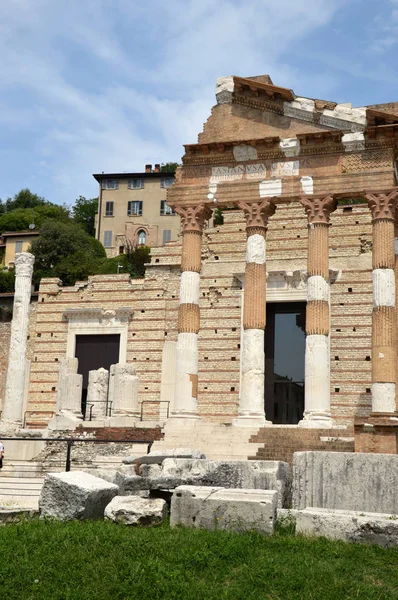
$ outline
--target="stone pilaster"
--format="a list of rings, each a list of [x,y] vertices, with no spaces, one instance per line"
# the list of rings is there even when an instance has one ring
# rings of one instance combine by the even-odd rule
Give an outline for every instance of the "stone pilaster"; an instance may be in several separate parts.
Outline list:
[[[180,295],[180,301],[178,319],[178,337],[176,355],[176,375],[174,404],[171,416],[182,418],[197,419],[198,375],[198,335],[200,324],[199,301],[202,238],[204,223],[211,217],[211,209],[205,205],[196,206],[176,206],[175,211],[181,216],[183,241],[182,248]]]
[[[242,377],[239,404],[239,417],[233,421],[235,426],[262,426],[267,423],[264,408],[264,373],[265,367],[264,344],[264,337],[266,322],[266,235],[269,217],[275,213],[275,205],[271,200],[267,199],[253,204],[238,203],[238,207],[242,209],[245,215],[247,237],[243,316],[243,330],[241,360]]]
[[[26,372],[28,364],[26,353],[29,317],[34,256],[29,253],[24,252],[15,254],[15,290],[9,354],[6,382],[6,389],[2,417],[3,421],[11,424],[20,425],[23,420],[23,410],[26,379]]]
[[[103,368],[99,368],[98,370],[89,371],[87,398],[86,413],[86,417],[88,420],[91,409],[92,420],[101,419],[105,419],[108,415],[107,413],[108,399],[109,371]]]
[[[307,269],[308,273],[307,288],[306,327],[305,372],[305,404],[304,417],[298,426],[305,427],[328,427],[332,425],[330,409],[330,371],[329,316],[330,296],[329,271],[329,221],[330,213],[335,209],[336,203],[332,196],[321,197],[305,196],[300,199],[306,211],[308,222],[308,250]]]
[[[397,327],[395,289],[395,272],[394,227],[398,190],[394,190],[389,193],[370,193],[366,195],[372,215],[373,237],[372,263],[373,295],[372,330],[372,413],[394,413],[396,408],[397,348]]]

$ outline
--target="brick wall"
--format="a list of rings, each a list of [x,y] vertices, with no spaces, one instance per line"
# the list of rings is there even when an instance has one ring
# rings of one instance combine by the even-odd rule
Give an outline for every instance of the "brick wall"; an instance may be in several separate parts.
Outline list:
[[[336,433],[336,429],[311,429],[292,427],[268,427],[260,429],[258,433],[250,439],[250,442],[257,443],[262,443],[263,445],[257,452],[255,456],[248,458],[256,460],[279,460],[287,462],[292,465],[294,452],[307,451],[350,452],[354,452],[354,432],[352,426],[348,429],[343,429],[340,434]]]
[[[152,251],[152,264],[148,267],[145,279],[132,280],[126,275],[107,275],[90,277],[88,282],[78,283],[72,287],[62,287],[54,280],[43,280],[40,291],[32,350],[32,369],[29,397],[29,410],[54,410],[55,404],[59,360],[66,355],[68,323],[63,314],[67,308],[92,307],[107,309],[129,306],[134,311],[128,327],[127,361],[135,364],[139,378],[139,400],[159,401],[162,351],[164,340],[177,340],[177,324],[181,246],[178,241]],[[372,283],[371,278],[371,224],[369,212],[365,204],[347,207],[340,206],[332,215],[330,234],[330,267],[341,272],[336,282],[331,285],[331,405],[333,417],[342,425],[352,423],[355,415],[367,416],[370,412]],[[225,225],[206,230],[203,237],[203,261],[200,298],[201,326],[199,337],[199,414],[209,420],[229,423],[237,414],[239,400],[242,285],[240,279],[244,272],[246,235],[243,217],[239,211],[225,211]],[[306,270],[307,252],[307,228],[304,210],[298,202],[280,205],[270,221],[267,239],[267,266],[270,271],[299,269]],[[145,418],[157,418],[159,404],[147,404],[145,408]]]

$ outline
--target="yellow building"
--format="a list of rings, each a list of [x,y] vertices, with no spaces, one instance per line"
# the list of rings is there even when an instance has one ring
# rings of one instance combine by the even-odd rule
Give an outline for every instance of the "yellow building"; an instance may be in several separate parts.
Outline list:
[[[180,230],[180,218],[168,206],[166,200],[167,188],[174,183],[174,172],[160,172],[160,165],[156,165],[153,171],[151,165],[146,165],[144,173],[105,173],[93,175],[99,184],[99,198],[98,213],[96,223],[96,238],[103,243],[108,257],[112,257],[125,252],[127,240],[133,243],[147,245],[152,247],[163,246],[167,241],[176,240]]]
[[[21,231],[19,232],[3,232],[0,238],[0,248],[5,248],[4,256],[2,261],[3,265],[9,267],[11,263],[13,265],[16,253],[29,251],[28,250],[33,240],[39,235],[39,231]]]

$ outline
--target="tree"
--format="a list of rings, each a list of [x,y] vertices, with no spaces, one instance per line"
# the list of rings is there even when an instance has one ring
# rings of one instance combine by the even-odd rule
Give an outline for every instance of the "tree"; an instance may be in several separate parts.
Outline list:
[[[64,222],[68,221],[70,218],[68,209],[64,206],[55,205],[50,203],[46,205],[38,205],[33,208],[18,208],[11,211],[0,214],[0,232],[2,233],[6,231],[23,231],[28,229],[30,224],[35,224],[35,228],[39,229],[44,221],[51,219]]]
[[[81,227],[72,221],[66,222],[47,220],[42,224],[39,237],[32,242],[30,250],[35,256],[35,262],[33,280],[36,287],[42,277],[59,277],[67,285],[73,285],[77,279],[86,279],[88,275],[96,273],[100,265],[106,258],[105,250],[100,242],[87,234]]]
[[[18,209],[34,208],[38,206],[43,206],[51,204],[50,202],[45,199],[45,198],[31,192],[27,187],[19,191],[13,198],[8,198],[2,205],[4,209],[4,212],[9,212]]]
[[[80,195],[76,200],[74,205],[72,209],[73,217],[74,221],[82,226],[83,228],[89,235],[94,236],[95,232],[95,216],[98,210],[98,198],[94,198],[88,199]]]
[[[213,215],[213,222],[214,226],[221,225],[224,223],[224,219],[223,214],[221,208],[218,207],[214,210]]]
[[[167,163],[162,163],[160,167],[160,172],[169,172],[167,173],[175,172],[178,166],[180,166],[180,164],[176,162],[169,162]]]
[[[7,270],[3,268],[0,272],[0,293],[9,292],[13,292],[15,284],[15,274],[14,269]]]

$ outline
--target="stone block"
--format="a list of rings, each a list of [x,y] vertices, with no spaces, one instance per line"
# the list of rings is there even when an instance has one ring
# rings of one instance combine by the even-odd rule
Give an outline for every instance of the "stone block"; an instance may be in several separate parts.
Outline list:
[[[117,496],[109,503],[105,510],[105,519],[127,525],[154,525],[159,524],[167,517],[167,504],[163,499],[157,498],[144,498],[137,496]]]
[[[147,454],[137,457],[127,457],[121,461],[125,464],[162,464],[166,458],[182,458],[205,459],[205,455],[201,451],[188,448],[176,448],[174,449],[164,449],[154,450]]]
[[[70,471],[72,472],[53,473],[46,475],[39,501],[39,509],[42,517],[52,518],[61,520],[84,519],[94,519],[103,517],[105,508],[119,491],[118,486],[81,471]]]
[[[278,501],[278,506],[283,507],[289,506],[291,497],[290,488],[290,470],[288,464],[280,461],[215,461],[207,460],[166,458],[163,462],[161,474],[156,464],[148,467],[148,484],[151,489],[173,489],[179,486],[184,485],[246,489],[273,490],[277,491]]]
[[[296,512],[296,533],[305,535],[320,536],[331,539],[362,543],[376,544],[385,548],[398,545],[398,517],[394,515],[389,515],[377,513],[362,513],[358,511],[352,511],[309,508]]]
[[[113,416],[139,417],[138,398],[138,391],[139,379],[137,376],[135,366],[131,364],[123,363],[118,363],[110,366],[109,383],[109,400],[112,413]]]
[[[392,514],[398,514],[398,496],[396,492],[398,485],[398,455],[335,452],[318,452],[310,451],[295,453],[293,461],[293,508],[297,509],[314,508],[335,509]]]
[[[106,414],[108,395],[109,373],[105,368],[99,368],[101,369],[89,371],[87,398],[87,411],[89,411],[92,404],[92,415],[93,419],[98,419],[105,418]]]
[[[187,527],[207,529],[213,531],[218,529],[222,530],[241,531],[255,530],[268,535],[274,534],[277,504],[277,492],[251,489],[226,489],[218,487],[186,486],[180,486],[174,490],[171,502],[171,516],[170,523],[172,527],[179,525]]]

